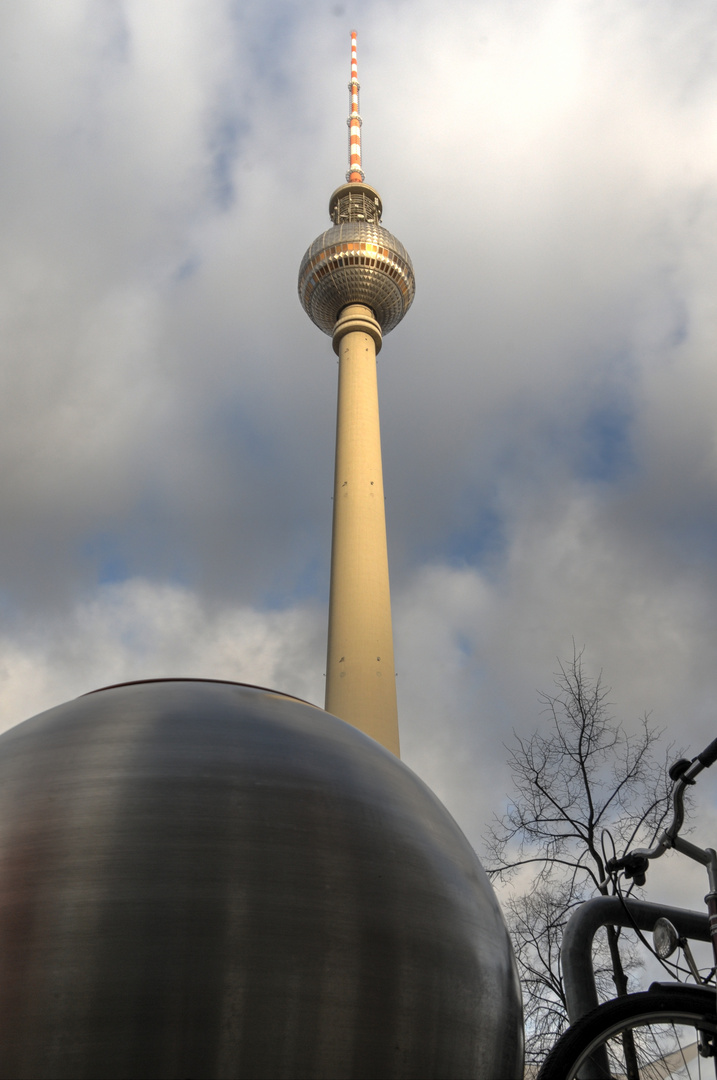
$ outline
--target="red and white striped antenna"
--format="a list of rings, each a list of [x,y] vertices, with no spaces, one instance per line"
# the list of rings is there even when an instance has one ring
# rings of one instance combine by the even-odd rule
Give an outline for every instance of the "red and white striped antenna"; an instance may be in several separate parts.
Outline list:
[[[350,94],[350,115],[347,121],[349,129],[349,170],[346,175],[347,182],[363,182],[366,177],[361,167],[361,128],[362,122],[359,112],[359,94],[360,86],[357,74],[357,66],[356,31],[351,31],[351,80],[348,87]]]

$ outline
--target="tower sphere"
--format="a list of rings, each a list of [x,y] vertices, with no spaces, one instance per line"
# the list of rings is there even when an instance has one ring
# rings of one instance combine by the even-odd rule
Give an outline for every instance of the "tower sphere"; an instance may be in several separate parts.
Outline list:
[[[299,296],[304,309],[313,322],[328,335],[332,335],[341,310],[351,304],[363,304],[371,309],[384,335],[393,329],[410,308],[415,292],[415,279],[411,260],[403,244],[380,224],[382,208],[381,200],[375,189],[365,183],[351,182],[340,186],[330,197],[329,211],[334,224],[312,243],[301,262],[298,285]]]

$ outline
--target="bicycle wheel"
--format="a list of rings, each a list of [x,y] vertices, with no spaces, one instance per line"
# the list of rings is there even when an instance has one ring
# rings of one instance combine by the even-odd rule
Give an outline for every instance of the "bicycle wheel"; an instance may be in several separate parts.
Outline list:
[[[705,988],[682,986],[661,986],[657,983],[649,991],[608,1001],[570,1027],[558,1041],[541,1068],[536,1080],[628,1080],[635,1076],[643,1080],[692,1080],[717,1076],[715,1052],[717,1029],[716,997],[713,991]]]

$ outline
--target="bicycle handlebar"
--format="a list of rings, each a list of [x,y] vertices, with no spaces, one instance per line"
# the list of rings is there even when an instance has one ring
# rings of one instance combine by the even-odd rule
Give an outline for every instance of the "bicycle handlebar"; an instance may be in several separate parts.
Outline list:
[[[693,784],[696,776],[702,771],[717,761],[717,737],[699,754],[690,761],[685,760],[675,763],[669,773],[675,781],[672,792],[673,816],[671,823],[660,835],[655,846],[649,849],[635,849],[622,857],[610,859],[605,866],[609,873],[622,869],[628,879],[633,877],[637,885],[645,884],[645,872],[648,866],[648,861],[660,857],[668,848],[672,847],[684,821],[684,791],[687,786]]]
[[[698,757],[704,768],[710,767],[717,759],[717,738],[710,743],[708,747],[699,754]]]

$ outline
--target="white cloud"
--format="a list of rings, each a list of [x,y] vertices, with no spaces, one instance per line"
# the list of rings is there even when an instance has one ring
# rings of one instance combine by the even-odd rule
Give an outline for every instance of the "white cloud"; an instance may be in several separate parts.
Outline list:
[[[714,147],[717,20],[708,2],[513,3],[366,4],[329,19],[324,4],[91,4],[77,0],[54,8],[31,2],[3,10],[0,91],[3,364],[0,370],[0,646],[3,725],[100,684],[172,673],[247,679],[321,701],[336,368],[329,341],[310,325],[297,304],[295,279],[302,252],[327,223],[326,202],[345,171],[348,29],[358,25],[366,172],[384,195],[385,224],[405,242],[415,261],[418,289],[414,309],[385,343],[379,366],[403,743],[406,759],[434,786],[475,841],[506,788],[502,740],[539,722],[536,694],[576,640],[614,688],[616,711],[630,722],[646,709],[695,749],[712,737],[715,633],[715,269],[717,161]]]
[[[0,638],[0,727],[4,729],[33,714],[104,685],[146,678],[196,677],[226,679],[277,688],[315,702],[323,700],[322,655],[323,647],[321,618],[313,606],[286,611],[264,612],[249,608],[214,610],[186,588],[135,579],[100,588],[93,598],[77,604],[68,616],[51,619],[48,623],[25,626],[21,632]]]

